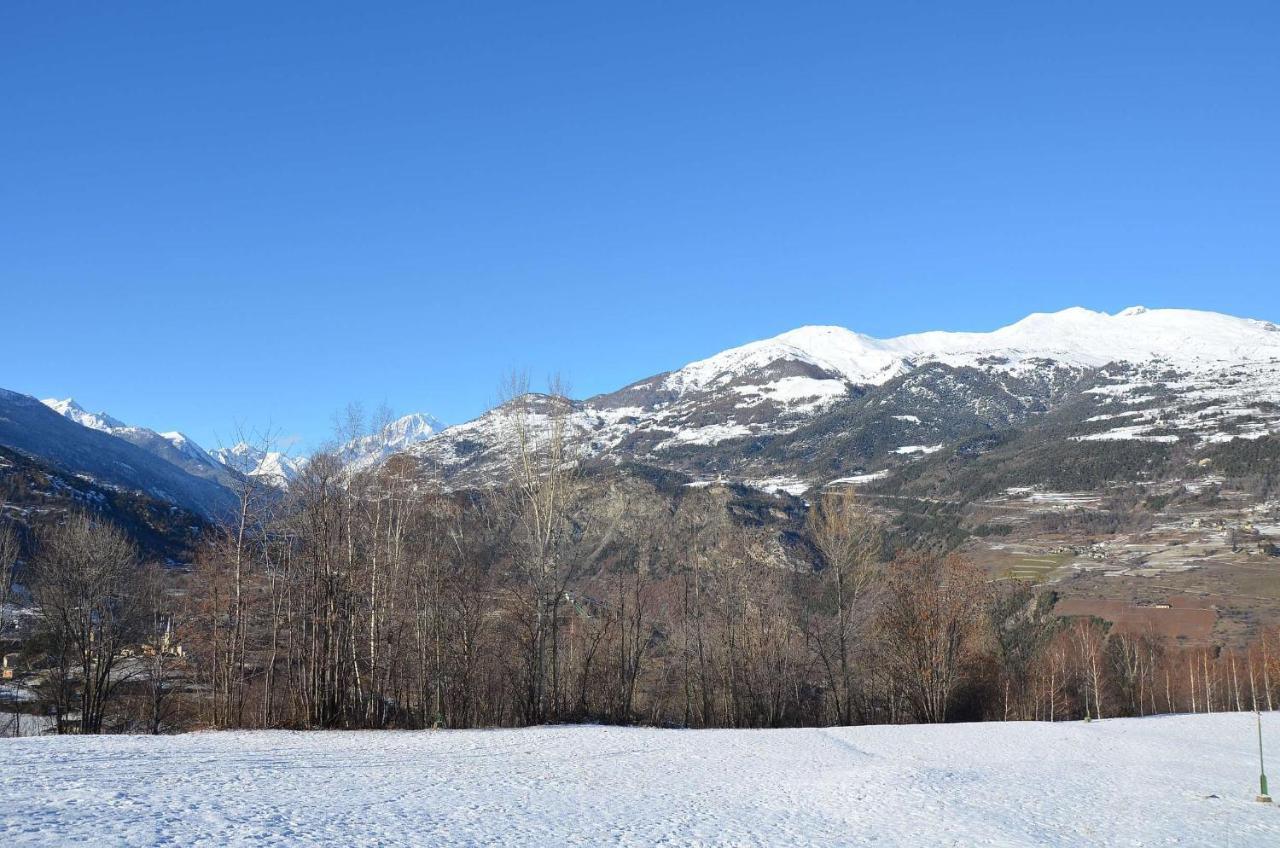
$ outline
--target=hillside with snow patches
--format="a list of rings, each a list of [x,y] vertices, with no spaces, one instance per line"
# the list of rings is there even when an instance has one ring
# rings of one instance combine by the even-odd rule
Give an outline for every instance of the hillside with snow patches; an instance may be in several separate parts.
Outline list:
[[[688,474],[694,482],[730,478],[766,489],[797,491],[836,480],[885,481],[912,464],[946,460],[957,446],[984,434],[1033,431],[1051,421],[1059,442],[1202,446],[1280,433],[1280,329],[1273,323],[1201,311],[1132,307],[1113,315],[1080,308],[1036,314],[991,332],[924,332],[881,340],[836,326],[809,326],[746,344],[595,397],[574,402],[566,423],[573,454],[586,461],[610,466],[635,462]],[[523,407],[534,432],[553,415],[549,399],[534,395],[452,427],[417,412],[337,447],[338,455],[351,470],[372,470],[396,453],[414,458],[426,478],[449,487],[492,485],[506,477],[511,459],[514,409]],[[239,444],[209,452],[179,432],[160,433],[86,410],[71,399],[48,399],[45,406],[77,425],[123,440],[184,472],[229,490],[241,474],[286,487],[305,466],[306,457]],[[67,470],[92,476],[91,470],[63,464]]]
[[[606,462],[641,461],[698,475],[717,474],[784,487],[877,470],[864,467],[930,456],[964,435],[1021,425],[1078,400],[1088,407],[1071,439],[1208,443],[1253,438],[1280,431],[1280,328],[1268,322],[1199,311],[1133,307],[1112,315],[1080,308],[1030,316],[992,332],[927,332],[880,340],[839,327],[809,326],[741,346],[576,404],[568,425],[579,455]],[[499,408],[411,448],[427,473],[462,486],[499,478],[508,460],[510,409]],[[826,471],[803,461],[808,449],[832,437],[852,440],[862,445],[851,462],[825,461]]]

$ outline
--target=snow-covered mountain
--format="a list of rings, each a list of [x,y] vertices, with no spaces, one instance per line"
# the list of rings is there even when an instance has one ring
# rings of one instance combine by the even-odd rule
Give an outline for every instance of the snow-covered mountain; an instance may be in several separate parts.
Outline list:
[[[425,441],[444,429],[444,425],[437,419],[425,413],[412,413],[390,422],[375,433],[354,439],[345,444],[339,452],[340,457],[352,470],[364,470],[377,466],[388,456],[403,451],[416,444]]]
[[[48,398],[41,401],[49,408],[69,419],[86,427],[108,433],[129,429],[126,424],[104,412],[90,413],[81,406],[72,398],[60,399]]]
[[[89,412],[72,398],[58,399],[49,398],[42,401],[44,405],[71,421],[87,428],[103,432],[124,440],[196,476],[213,481],[225,487],[235,487],[236,475],[190,438],[179,432],[159,433],[148,428],[130,425],[104,412]]]
[[[1159,363],[1183,370],[1200,370],[1245,362],[1270,362],[1280,358],[1280,327],[1272,323],[1201,311],[1131,307],[1113,315],[1076,307],[1053,313],[1037,313],[990,333],[934,331],[880,340],[839,327],[808,326],[724,352],[689,365],[665,377],[663,387],[679,391],[741,384],[741,379],[761,373],[781,362],[802,363],[851,386],[880,385],[929,361],[957,367],[992,367],[1004,371],[1035,370],[1048,360],[1065,367],[1096,368],[1112,363]],[[780,378],[767,385],[773,393],[813,398],[824,393],[816,386],[794,385],[794,378]]]
[[[261,479],[277,487],[287,487],[298,475],[306,465],[306,457],[293,457],[284,452],[266,450],[251,445],[245,442],[240,442],[230,447],[216,449],[211,453],[218,462],[242,474]]]
[[[229,447],[207,451],[180,431],[158,433],[149,429],[130,425],[104,412],[89,412],[72,398],[50,399],[41,402],[60,415],[85,427],[112,435],[130,442],[194,474],[216,480],[226,486],[234,487],[236,473],[261,478],[278,487],[287,487],[297,476],[306,463],[306,457],[290,455],[284,451],[267,450],[242,442]],[[422,442],[445,428],[439,420],[425,413],[413,413],[390,422],[375,433],[348,441],[337,453],[352,470],[366,470],[377,466],[387,457]]]
[[[390,455],[403,451],[431,437],[444,428],[433,416],[422,413],[414,413],[392,421],[375,433],[350,440],[335,452],[348,468],[354,471],[368,470],[376,467]],[[282,451],[266,450],[242,442],[227,448],[218,449],[212,452],[215,459],[241,473],[265,480],[277,487],[284,488],[293,482],[305,467],[309,458],[305,456],[292,456]]]
[[[835,441],[849,442],[848,450],[825,461],[832,476],[871,465],[901,464],[934,454],[950,441],[980,430],[1008,428],[1080,399],[1087,413],[1071,437],[1084,440],[1144,440],[1208,442],[1254,437],[1280,429],[1280,328],[1272,323],[1201,311],[1132,307],[1113,315],[1080,308],[1036,314],[991,332],[927,332],[880,340],[839,327],[808,326],[738,347],[574,405],[569,427],[579,456],[614,462],[635,460],[697,474],[712,472],[769,478],[799,473],[821,476],[803,457],[827,454]],[[499,408],[410,448],[428,474],[461,485],[500,478],[509,456],[509,410]]]
[[[1280,328],[1268,322],[1190,310],[1129,308],[1113,315],[1080,308],[1032,315],[991,332],[924,332],[882,340],[836,326],[807,326],[737,347],[568,406],[569,452],[588,462],[619,465],[634,462],[685,473],[696,479],[724,477],[791,489],[846,477],[884,479],[901,470],[944,461],[967,440],[1052,426],[1044,440],[1064,444],[1163,445],[1188,450],[1280,433]],[[336,449],[351,470],[375,469],[394,453],[415,458],[425,477],[452,486],[487,485],[508,477],[518,407],[535,433],[557,408],[545,397],[530,396],[448,429],[427,414],[408,415]],[[229,487],[246,474],[286,487],[304,467],[307,459],[241,444],[209,453],[180,433],[155,433],[65,400],[45,400],[47,408],[79,426],[123,440],[187,473]]]
[[[219,464],[217,460],[207,451],[194,441],[181,432],[171,431],[158,434],[167,441],[178,451],[193,461],[207,465]]]
[[[219,478],[232,472],[220,466],[210,467],[185,456],[168,440],[144,428],[122,428],[111,416],[87,414],[74,403],[65,403],[59,411],[27,395],[0,389],[0,444],[70,476],[81,478],[105,488],[142,493],[156,500],[169,502],[210,518],[231,507],[235,498]],[[86,416],[100,427],[88,427],[78,421],[76,416]]]

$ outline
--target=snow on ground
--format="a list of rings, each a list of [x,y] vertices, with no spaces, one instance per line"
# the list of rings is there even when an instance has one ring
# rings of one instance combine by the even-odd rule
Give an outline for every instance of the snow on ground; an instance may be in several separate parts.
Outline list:
[[[885,469],[876,472],[839,478],[830,481],[825,485],[828,487],[844,484],[859,485],[889,477],[890,470]]]
[[[769,494],[775,494],[782,492],[798,497],[805,493],[812,486],[807,482],[796,478],[786,477],[763,479],[746,481],[746,485]]]
[[[1258,751],[1252,714],[1216,714],[1049,724],[1025,723],[759,731],[689,731],[580,727],[454,732],[206,733],[167,737],[48,737],[0,741],[0,845],[25,845],[723,845],[1280,846],[1280,808],[1255,803]],[[1263,717],[1273,762],[1280,763],[1280,714]]]
[[[1106,441],[1125,440],[1172,443],[1177,442],[1179,437],[1175,434],[1162,434],[1150,435],[1146,434],[1154,427],[1147,425],[1134,425],[1136,426],[1123,427],[1099,433],[1071,437],[1071,441]]]
[[[669,439],[659,446],[666,447],[675,444],[690,444],[713,445],[726,440],[752,434],[751,427],[731,421],[724,423],[707,425],[701,427],[679,430]]]
[[[921,445],[908,445],[895,448],[892,452],[896,454],[901,454],[905,455],[914,454],[930,454],[939,451],[945,446],[940,444],[931,446]]]
[[[46,716],[0,711],[0,737],[21,737],[38,736],[42,734],[56,732],[56,719]]]

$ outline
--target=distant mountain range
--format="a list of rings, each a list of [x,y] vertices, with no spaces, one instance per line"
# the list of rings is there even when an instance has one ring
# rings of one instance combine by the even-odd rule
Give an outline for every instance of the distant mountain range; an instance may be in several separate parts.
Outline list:
[[[283,488],[289,486],[306,465],[306,457],[293,457],[284,452],[265,449],[242,441],[229,447],[214,449],[211,453],[220,464],[241,474],[260,479],[276,487]]]
[[[567,423],[572,452],[588,465],[640,465],[686,475],[691,483],[727,478],[770,490],[801,491],[842,479],[864,484],[945,488],[982,477],[991,486],[1013,474],[1053,476],[1090,457],[1111,456],[1097,474],[1157,474],[1159,463],[1185,459],[1216,446],[1273,438],[1280,430],[1280,328],[1268,322],[1199,311],[1134,307],[1113,315],[1078,308],[1031,316],[990,333],[930,332],[880,340],[838,327],[805,327],[736,348],[573,404]],[[84,479],[146,493],[209,517],[226,508],[237,480],[249,474],[286,487],[304,467],[307,459],[238,445],[208,452],[179,432],[159,433],[85,410],[70,399],[44,401],[0,390],[0,445]],[[352,470],[374,469],[395,453],[411,459],[424,481],[451,488],[492,485],[506,478],[512,457],[512,405],[508,404],[448,429],[428,414],[412,414],[340,447],[337,453]],[[533,422],[546,421],[547,398],[524,398]]]
[[[1108,442],[1124,445],[1179,444],[1187,448],[1266,436],[1280,430],[1280,328],[1268,322],[1197,311],[1134,307],[1113,315],[1078,308],[1032,316],[990,333],[930,332],[880,340],[837,327],[805,327],[734,349],[575,404],[568,426],[579,457],[596,463],[639,463],[684,473],[696,481],[724,478],[795,491],[841,479],[889,479],[910,466],[948,461],[967,440],[998,435],[1003,442],[1015,437],[1068,451]],[[501,479],[510,460],[511,406],[498,408],[409,448],[425,476],[452,486],[481,485]]]
[[[126,423],[104,412],[89,412],[72,398],[43,400],[0,389],[0,444],[41,465],[50,473],[62,474],[107,491],[135,492],[159,502],[169,503],[209,520],[229,512],[235,506],[237,486],[248,475],[285,488],[305,466],[307,458],[242,443],[209,451],[179,431],[162,433]],[[376,433],[353,439],[337,452],[353,470],[375,467],[386,457],[436,433],[443,425],[425,414],[412,414],[391,422]]]
[[[147,430],[128,428],[108,416],[87,416],[100,426],[88,427],[74,419],[84,411],[68,403],[61,413],[32,397],[0,389],[0,444],[67,475],[111,488],[140,492],[156,500],[168,502],[208,518],[232,508],[235,496],[223,481],[226,469],[203,466],[164,437]]]
[[[216,482],[225,487],[234,487],[237,471],[213,456],[180,432],[158,433],[147,428],[128,425],[104,412],[89,413],[72,398],[62,400],[46,399],[42,401],[45,406],[69,420],[90,429],[117,437],[197,477]]]

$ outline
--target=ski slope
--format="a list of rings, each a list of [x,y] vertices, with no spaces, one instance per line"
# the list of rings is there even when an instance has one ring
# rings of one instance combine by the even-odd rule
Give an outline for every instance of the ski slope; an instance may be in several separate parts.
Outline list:
[[[1255,803],[1257,754],[1253,715],[1217,714],[1077,723],[867,727],[829,730],[695,731],[577,727],[455,732],[205,733],[168,737],[35,738],[0,741],[0,845],[522,845],[717,845],[1280,846],[1280,808]],[[1280,783],[1280,714],[1264,721]]]

